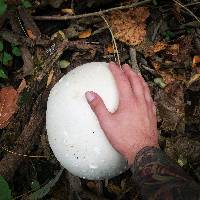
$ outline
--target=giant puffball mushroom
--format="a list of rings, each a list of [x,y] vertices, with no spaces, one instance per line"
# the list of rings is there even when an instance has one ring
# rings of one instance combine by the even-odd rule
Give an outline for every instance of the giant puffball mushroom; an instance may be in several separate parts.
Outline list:
[[[48,98],[46,118],[46,125],[49,143],[56,157],[61,164],[65,168],[74,175],[91,180],[109,179],[120,174],[126,170],[128,166],[126,160],[112,147],[100,126],[96,116],[90,107],[85,97],[85,91],[93,91],[99,94],[102,98],[107,108],[110,112],[114,112],[118,108],[119,99],[118,92],[114,78],[108,67],[108,63],[102,62],[92,62],[80,66],[71,71],[64,76],[60,80],[52,89]]]

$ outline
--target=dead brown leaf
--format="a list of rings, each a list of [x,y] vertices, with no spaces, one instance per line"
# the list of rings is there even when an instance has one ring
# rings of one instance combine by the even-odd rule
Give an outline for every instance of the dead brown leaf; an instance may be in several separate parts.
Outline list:
[[[91,29],[87,29],[87,30],[80,32],[79,37],[81,39],[87,38],[91,36],[92,30]]]
[[[174,56],[178,56],[178,55],[180,51],[180,46],[177,42],[177,44],[168,45],[166,52],[166,53]]]
[[[38,39],[37,38],[33,33],[31,30],[27,30],[27,33],[30,39],[34,40]]]
[[[74,9],[69,8],[65,8],[61,10],[63,14],[64,13],[70,15],[74,15],[75,13],[74,14]]]
[[[154,53],[156,53],[166,49],[167,45],[164,41],[158,41],[160,42],[155,42],[157,43],[153,45],[152,49]]]
[[[23,47],[21,48],[22,54],[22,58],[24,63],[23,66],[23,70],[24,76],[30,75],[32,73],[33,67],[33,60],[31,54],[28,49],[29,48]]]
[[[112,45],[111,43],[107,46],[106,51],[105,53],[108,54],[113,54],[114,52],[113,43]]]
[[[192,66],[194,69],[197,65],[198,64],[200,63],[200,56],[199,55],[195,55],[193,58]]]
[[[194,83],[195,82],[199,80],[200,78],[200,74],[197,74],[193,75],[190,79],[188,83],[188,87]]]
[[[112,13],[109,20],[110,22],[111,28],[113,32],[115,37],[121,41],[129,45],[135,45],[133,46],[140,44],[144,39],[146,35],[146,28],[145,21],[148,17],[149,16],[149,12],[148,8],[144,7],[140,7],[138,8],[134,8],[127,11],[116,11],[112,12]]]
[[[185,108],[184,99],[184,91],[182,83],[180,81],[169,85],[163,90],[160,90],[160,91],[156,93],[155,98],[156,104],[157,102],[158,115],[162,122],[161,129],[167,131],[171,131],[184,132],[185,119],[185,115],[184,106]]]
[[[171,70],[159,70],[158,72],[162,77],[164,81],[167,85],[170,84],[171,84],[177,81],[183,81],[181,82],[186,83],[186,78],[185,74],[176,74]]]
[[[18,107],[17,104],[18,96],[18,92],[12,87],[5,87],[0,90],[0,127],[1,129],[7,126],[11,118],[16,111]]]
[[[161,65],[161,63],[157,61],[151,61],[151,63],[155,69],[156,70],[158,71],[160,69]]]
[[[93,192],[97,194],[103,193],[102,192],[102,183],[98,181],[88,181],[87,184],[88,189]]]
[[[113,184],[115,183],[109,182],[107,188],[110,193],[113,193],[118,194],[123,192],[123,190],[120,186]]]
[[[54,74],[54,70],[52,69],[49,74],[48,77],[46,87],[50,86],[49,85],[52,81],[53,76]]]
[[[18,94],[19,94],[27,87],[26,80],[23,78],[17,90]]]

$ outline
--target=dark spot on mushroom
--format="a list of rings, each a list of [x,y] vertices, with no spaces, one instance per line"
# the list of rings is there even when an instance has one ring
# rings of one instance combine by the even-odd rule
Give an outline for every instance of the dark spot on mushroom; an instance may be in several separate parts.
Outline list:
[[[78,160],[78,157],[77,158]]]

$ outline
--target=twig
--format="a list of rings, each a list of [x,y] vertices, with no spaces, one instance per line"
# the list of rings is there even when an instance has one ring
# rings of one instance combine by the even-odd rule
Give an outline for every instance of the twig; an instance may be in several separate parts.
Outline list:
[[[127,5],[117,7],[108,9],[106,10],[90,13],[78,15],[70,16],[66,15],[68,16],[35,16],[34,19],[37,20],[69,20],[82,18],[94,16],[99,16],[106,13],[117,10],[121,10],[135,7],[143,5],[151,2],[153,0],[145,0],[143,1]]]
[[[191,17],[192,15],[200,24],[200,19],[189,9],[178,1],[177,0],[173,0],[174,2],[184,9],[189,13],[190,13]]]
[[[189,3],[185,5],[187,7],[196,5],[200,4],[200,2],[192,2],[194,3]]]
[[[141,72],[137,63],[136,52],[135,48],[131,47],[130,48],[129,52],[131,60],[131,64],[132,68],[136,73],[141,74]]]
[[[7,149],[8,148],[2,147],[1,147],[3,150],[9,153],[13,154],[17,156],[20,156],[32,158],[49,158],[46,156],[37,156],[39,155],[33,156],[24,154],[18,153],[12,151]]]
[[[111,28],[108,23],[106,19],[103,15],[100,15],[105,22],[111,34],[112,38],[113,45],[114,49],[114,53],[116,53],[117,57],[117,61],[121,69],[121,64],[118,50],[117,46],[116,41]]]
[[[153,40],[151,41],[154,41],[158,32],[160,27],[161,27],[163,21],[162,20],[161,18],[160,20],[156,26],[155,28],[151,39]]]

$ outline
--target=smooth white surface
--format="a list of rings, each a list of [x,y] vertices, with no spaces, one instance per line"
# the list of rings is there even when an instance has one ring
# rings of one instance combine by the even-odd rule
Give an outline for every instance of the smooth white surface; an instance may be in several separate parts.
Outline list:
[[[110,112],[114,112],[117,108],[119,99],[116,84],[112,74],[108,67],[108,63],[100,62],[94,62],[92,63],[88,63],[78,67],[71,71],[63,77],[60,80],[52,89],[49,96],[47,105],[46,126],[50,145],[56,157],[63,167],[64,167],[70,172],[75,175],[83,178],[96,180],[114,177],[120,174],[128,168],[126,162],[118,152],[111,146],[103,132],[95,115],[86,101],[85,94],[86,91],[93,91],[99,94]]]

